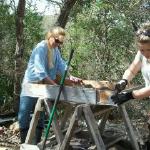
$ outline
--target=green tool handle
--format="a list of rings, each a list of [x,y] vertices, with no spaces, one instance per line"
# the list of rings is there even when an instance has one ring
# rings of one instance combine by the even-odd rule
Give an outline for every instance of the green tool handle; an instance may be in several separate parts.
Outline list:
[[[67,63],[67,68],[66,66],[65,71],[63,77],[61,78],[60,85],[59,89],[58,94],[54,102],[54,104],[52,108],[52,110],[49,117],[49,120],[46,130],[45,138],[44,138],[42,150],[46,149],[45,148],[46,140],[47,140],[50,128],[54,115],[54,114],[56,110],[57,102],[59,101],[62,89],[63,89],[65,79],[69,68],[72,57],[73,57],[74,49],[72,49],[70,53],[69,59]]]

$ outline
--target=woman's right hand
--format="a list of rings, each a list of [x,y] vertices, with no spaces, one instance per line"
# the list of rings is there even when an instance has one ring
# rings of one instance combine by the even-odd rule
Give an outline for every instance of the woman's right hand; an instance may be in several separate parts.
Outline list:
[[[57,83],[53,80],[52,80],[48,77],[44,79],[43,80],[44,84],[57,85]]]

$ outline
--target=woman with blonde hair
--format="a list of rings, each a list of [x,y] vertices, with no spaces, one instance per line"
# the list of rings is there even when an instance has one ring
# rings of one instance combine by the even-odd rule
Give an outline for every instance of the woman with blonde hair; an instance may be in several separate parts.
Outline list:
[[[111,97],[115,103],[120,104],[121,104],[131,99],[142,99],[148,97],[150,97],[150,22],[149,22],[142,24],[141,28],[136,32],[136,39],[138,50],[137,54],[136,54],[135,58],[129,67],[125,72],[122,78],[116,85],[116,89],[122,88],[121,89],[121,90],[125,89],[126,86],[140,70],[142,73],[143,78],[145,81],[145,87],[138,90],[134,90],[130,92],[123,92],[116,95],[114,95]]]
[[[29,60],[27,68],[25,72],[24,78],[22,84],[29,83],[36,83],[47,84],[56,85],[55,78],[56,80],[56,75],[63,75],[65,71],[66,65],[65,61],[62,58],[59,49],[60,45],[63,44],[64,40],[66,34],[64,29],[60,27],[53,27],[47,34],[45,40],[44,40],[37,44],[35,48],[33,50]],[[30,97],[28,96],[24,96],[21,92],[20,99],[20,104],[18,116],[20,131],[21,143],[24,143],[28,131],[31,118],[30,115],[31,115],[31,111],[33,111],[36,103],[37,102],[37,98]],[[35,144],[37,144],[41,139],[42,132],[44,125],[44,121],[43,114],[39,120],[36,130]],[[81,79],[71,76],[70,75],[70,79],[74,82],[79,82],[82,80]]]

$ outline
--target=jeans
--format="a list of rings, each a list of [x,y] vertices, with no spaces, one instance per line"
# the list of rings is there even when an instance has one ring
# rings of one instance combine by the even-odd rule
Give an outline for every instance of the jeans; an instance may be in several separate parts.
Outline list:
[[[20,99],[20,104],[19,109],[18,118],[20,129],[28,129],[30,124],[31,119],[31,115],[34,111],[35,106],[38,98],[35,98],[27,96],[21,96]],[[44,113],[42,112],[38,122],[37,128],[44,128]]]

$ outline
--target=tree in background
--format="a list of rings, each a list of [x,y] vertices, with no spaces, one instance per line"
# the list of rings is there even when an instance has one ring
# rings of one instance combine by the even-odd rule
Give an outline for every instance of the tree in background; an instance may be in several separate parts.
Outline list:
[[[70,0],[72,1],[68,0],[65,0],[63,6],[61,7],[61,11],[56,23],[58,25],[64,28],[66,25],[68,21],[68,19],[70,15],[71,11],[77,0]]]
[[[15,31],[14,33],[15,27],[15,17],[14,15],[10,13],[10,6],[3,1],[0,1],[0,29],[1,27],[0,34],[0,102],[2,107],[4,103],[5,104],[8,104],[7,107],[12,103],[13,97],[13,85],[14,63],[14,59],[15,41]],[[12,109],[12,104],[11,107]],[[9,107],[8,109],[10,109]]]
[[[14,101],[15,105],[14,104],[15,108],[14,109],[14,110],[18,110],[18,107],[16,107],[17,105],[18,106],[20,92],[21,83],[20,79],[21,80],[22,64],[22,59],[24,48],[24,33],[23,35],[24,26],[23,22],[25,13],[25,8],[26,0],[19,0],[17,8],[16,17],[16,43],[15,60],[15,67],[14,78],[15,76],[14,81]]]
[[[27,61],[34,45],[36,43],[42,39],[44,38],[44,36],[43,31],[41,27],[42,21],[42,16],[40,15],[32,9],[30,3],[27,3],[27,5],[25,11],[26,14],[23,23],[24,21],[24,39],[22,45],[24,49],[21,49],[25,51],[16,52],[15,54],[16,40],[16,32],[15,34],[16,26],[15,20],[16,16],[16,8],[15,4],[10,1],[10,3],[6,3],[6,1],[0,1],[0,20],[1,18],[0,25],[1,30],[0,33],[0,43],[1,41],[0,47],[1,51],[0,52],[0,58],[1,56],[0,63],[0,100],[2,105],[0,107],[2,108],[4,107],[11,111],[13,107],[17,107],[12,103],[14,102],[18,103],[18,95],[20,91],[20,87],[24,73],[27,63]],[[16,84],[18,87],[17,95],[15,97],[17,101],[14,100],[14,94],[13,96],[14,91],[14,87],[15,79],[14,81],[15,69],[14,71],[15,66],[14,61],[18,60],[19,58],[20,63],[17,63],[19,68],[18,73],[19,79],[16,75],[16,79],[17,83]],[[16,58],[14,54],[18,56]],[[5,109],[0,109],[2,111]]]

